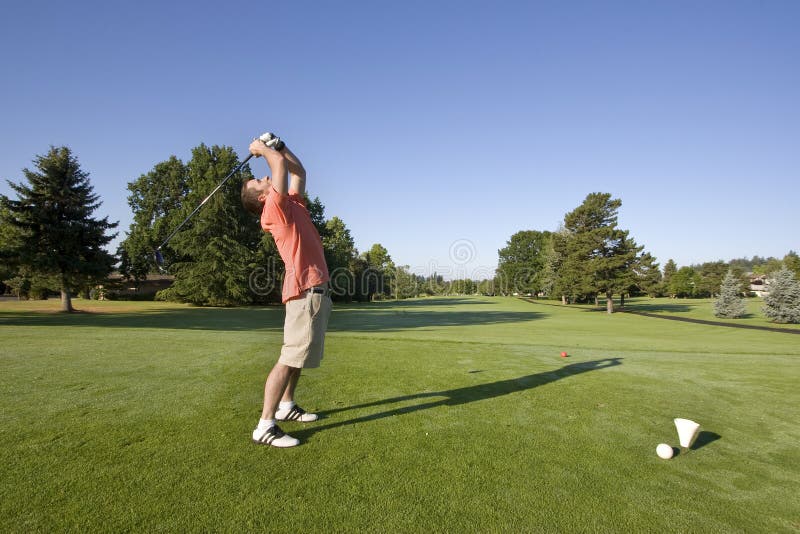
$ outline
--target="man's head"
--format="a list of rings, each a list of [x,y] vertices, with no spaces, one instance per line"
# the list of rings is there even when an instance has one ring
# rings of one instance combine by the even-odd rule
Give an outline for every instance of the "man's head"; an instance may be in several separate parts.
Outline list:
[[[241,190],[241,200],[244,208],[249,212],[259,217],[263,210],[263,206],[267,196],[271,188],[271,181],[270,177],[266,177],[260,180],[252,179],[243,183]]]

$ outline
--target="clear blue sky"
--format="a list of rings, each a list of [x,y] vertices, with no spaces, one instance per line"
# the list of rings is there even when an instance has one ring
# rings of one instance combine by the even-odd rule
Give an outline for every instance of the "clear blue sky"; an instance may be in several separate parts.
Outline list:
[[[469,1],[334,2],[310,1],[274,2],[17,2],[5,4],[0,25],[0,118],[0,193],[11,194],[5,180],[21,181],[23,168],[52,145],[70,145],[103,200],[99,214],[119,220],[122,234],[131,222],[126,185],[173,154],[188,161],[191,148],[201,143],[231,145],[243,155],[250,139],[264,130],[276,131],[296,150],[309,170],[309,191],[326,205],[326,215],[342,217],[362,252],[379,241],[397,262],[419,273],[480,278],[492,275],[498,251],[516,230],[552,230],[592,191],[608,192],[623,200],[619,223],[663,264],[671,257],[680,265],[755,255],[780,257],[800,246],[800,1],[473,2]],[[264,174],[264,161],[256,161],[253,172]]]

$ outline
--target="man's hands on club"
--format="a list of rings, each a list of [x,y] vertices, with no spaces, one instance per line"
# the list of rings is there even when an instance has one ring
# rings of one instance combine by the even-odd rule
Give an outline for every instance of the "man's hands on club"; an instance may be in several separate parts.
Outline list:
[[[263,141],[256,137],[251,143],[249,147],[249,152],[254,156],[259,157],[266,156],[267,151],[271,149],[265,145]]]
[[[250,153],[257,157],[265,157],[272,152],[276,152],[282,149],[285,145],[279,137],[270,132],[266,132],[251,142],[249,149]]]
[[[283,141],[276,135],[271,132],[266,132],[259,137],[259,138],[265,145],[275,150],[280,151],[285,145]]]

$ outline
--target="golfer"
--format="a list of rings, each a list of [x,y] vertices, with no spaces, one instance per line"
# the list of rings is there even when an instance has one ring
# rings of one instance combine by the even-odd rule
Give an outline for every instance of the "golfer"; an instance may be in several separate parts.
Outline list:
[[[251,437],[255,443],[280,447],[291,447],[299,444],[299,440],[283,432],[275,420],[309,422],[319,419],[317,415],[306,412],[294,402],[295,390],[303,368],[319,367],[323,356],[325,335],[332,306],[328,287],[329,276],[320,236],[312,222],[304,200],[306,173],[300,161],[279,138],[269,133],[252,142],[249,148],[251,154],[265,159],[272,175],[259,180],[254,179],[243,183],[240,196],[245,209],[259,217],[263,230],[272,234],[285,267],[285,276],[282,288],[282,300],[286,309],[283,344],[279,358],[266,379],[263,408],[260,420]]]

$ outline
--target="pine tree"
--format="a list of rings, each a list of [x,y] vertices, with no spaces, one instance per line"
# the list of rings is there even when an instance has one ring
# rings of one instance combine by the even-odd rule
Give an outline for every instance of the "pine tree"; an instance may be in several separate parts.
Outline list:
[[[800,323],[800,283],[795,278],[791,270],[784,267],[773,274],[768,286],[768,292],[764,298],[764,306],[762,309],[765,315],[776,323]]]
[[[117,234],[106,235],[107,231],[116,228],[117,223],[109,223],[108,218],[96,219],[91,216],[101,204],[89,181],[89,174],[81,169],[78,160],[67,147],[52,147],[47,154],[34,159],[35,171],[22,169],[28,184],[8,182],[17,195],[19,200],[1,199],[9,214],[5,223],[10,224],[25,236],[24,243],[13,251],[17,263],[21,268],[37,278],[52,278],[61,293],[62,311],[73,312],[71,298],[72,293],[104,279],[112,269],[115,259],[104,248]]]
[[[723,318],[738,318],[746,315],[746,307],[745,302],[741,294],[741,280],[734,274],[732,270],[728,270],[721,284],[719,296],[714,305],[714,312],[715,316]]]
[[[603,293],[606,297],[607,313],[613,313],[613,295],[626,293],[636,280],[636,268],[640,262],[639,254],[643,249],[629,236],[629,232],[617,227],[617,212],[622,203],[620,199],[612,199],[609,193],[590,193],[580,206],[565,216],[564,225],[566,232],[555,238],[556,251],[564,258],[559,273],[558,287],[571,291],[586,298]]]
[[[642,253],[639,258],[638,264],[633,268],[636,275],[636,288],[652,297],[659,296],[662,286],[662,275],[655,257],[648,253]]]
[[[176,261],[171,267],[176,279],[170,288],[159,293],[159,298],[182,301],[200,305],[225,306],[251,303],[256,296],[250,288],[250,276],[256,266],[259,251],[262,247],[262,231],[252,217],[241,207],[240,192],[241,182],[252,177],[249,170],[242,170],[239,179],[231,179],[191,220],[169,243]],[[201,145],[193,150],[192,160],[188,163],[186,187],[189,192],[173,220],[184,220],[239,162],[233,148]]]
[[[673,259],[669,259],[665,265],[662,279],[661,288],[662,293],[666,294],[672,298],[676,297],[670,290],[671,287],[672,277],[677,273],[678,269],[676,264]]]

